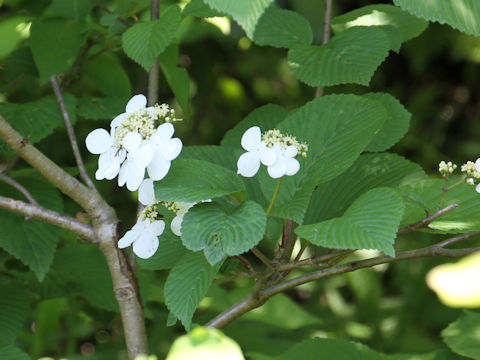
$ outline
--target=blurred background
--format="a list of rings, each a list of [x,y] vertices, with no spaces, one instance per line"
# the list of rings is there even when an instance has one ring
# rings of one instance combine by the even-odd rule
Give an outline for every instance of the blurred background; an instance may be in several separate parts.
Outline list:
[[[226,333],[237,341],[247,353],[279,354],[302,339],[313,335],[339,337],[359,341],[385,353],[433,351],[444,346],[439,336],[440,331],[459,316],[461,311],[443,306],[425,283],[425,272],[446,260],[427,259],[406,262],[359,271],[301,287],[271,299],[265,306],[250,313],[227,327]],[[424,33],[404,44],[398,54],[392,52],[376,72],[369,87],[353,85],[326,88],[325,93],[347,93],[386,92],[395,96],[413,114],[407,136],[390,150],[420,164],[431,176],[437,176],[438,163],[442,160],[463,164],[480,156],[480,81],[480,39],[468,36],[445,25],[431,24]],[[303,105],[314,97],[315,90],[296,80],[287,65],[287,50],[256,46],[237,25],[227,19],[212,21],[188,18],[181,25],[179,65],[188,70],[190,78],[190,120],[177,125],[177,134],[186,145],[218,144],[226,132],[255,108],[268,103],[278,104],[290,110]],[[35,292],[29,326],[24,331],[21,345],[32,357],[118,359],[124,358],[120,319],[116,313],[95,305],[74,288],[64,296],[46,296],[44,292]],[[82,106],[81,97],[113,97],[110,110],[113,115],[123,112],[126,101],[134,94],[146,92],[147,76],[142,68],[122,53],[120,36],[124,26],[92,3],[92,9],[86,20],[91,26],[88,37],[94,56],[87,57],[66,91],[78,99],[77,110]],[[30,20],[40,15],[47,17],[52,0],[0,0],[0,103],[24,103],[34,101],[52,93],[49,83],[41,85],[28,46]],[[146,299],[151,351],[163,359],[173,339],[183,332],[182,326],[165,327],[168,312],[163,304],[161,289],[167,273],[159,271],[141,273],[142,282],[149,283]],[[253,282],[243,279],[234,282],[214,284],[193,321],[202,324],[248,292]],[[315,35],[314,43],[321,43],[324,12],[324,0],[277,0],[280,7],[297,11],[309,20]],[[135,194],[118,196],[116,186],[104,181],[98,184],[102,192],[118,211],[126,230],[134,223]],[[131,21],[149,18],[149,2],[145,0],[101,1],[105,7]],[[68,141],[62,129],[37,145],[63,167],[74,166],[70,152],[57,149],[69,149]],[[83,112],[78,110],[77,134],[81,142],[93,128],[108,126],[110,119],[82,119]],[[393,2],[362,0],[335,0],[333,16],[367,5]],[[23,265],[2,252],[2,272],[27,272]],[[179,107],[165,79],[161,74],[159,101]],[[431,243],[433,239],[428,234],[416,234],[399,245],[399,249]],[[96,166],[96,158],[85,152],[88,168],[93,172]],[[184,5],[186,1],[161,0],[161,8],[175,2]],[[61,246],[76,243],[63,234]],[[65,202],[66,211],[80,211],[73,204]],[[360,251],[357,257],[368,256]]]

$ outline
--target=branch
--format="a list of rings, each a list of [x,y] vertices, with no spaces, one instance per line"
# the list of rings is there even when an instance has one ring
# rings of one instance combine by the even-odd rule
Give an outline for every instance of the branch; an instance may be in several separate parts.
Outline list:
[[[320,270],[274,285],[269,286],[258,292],[253,296],[254,291],[245,298],[216,317],[206,324],[207,327],[211,327],[222,328],[247,312],[261,306],[271,297],[277,294],[305,283],[329,277],[335,275],[343,274],[364,268],[372,267],[376,265],[389,263],[404,260],[421,258],[426,257],[447,257],[454,258],[480,251],[480,247],[476,248],[457,249],[453,250],[449,249],[445,249],[440,246],[445,243],[451,244],[456,238],[455,243],[472,237],[480,234],[480,232],[475,232],[462,235],[458,237],[454,238],[449,242],[446,241],[426,248],[403,252],[400,253],[394,258],[387,256],[381,256],[364,260],[350,262],[325,269]]]
[[[62,94],[57,81],[56,76],[51,76],[50,81],[62,114],[67,132],[71,145],[76,162],[79,169],[80,175],[81,178],[90,189],[96,192],[98,191],[88,175],[85,168],[78,146],[77,140],[75,134]]]
[[[1,173],[0,174],[0,181],[2,181],[10,185],[19,191],[30,203],[34,205],[38,205],[38,203],[28,190],[19,183],[13,179],[8,176]]]
[[[158,98],[159,76],[159,60],[157,56],[152,65],[148,74],[148,91],[147,96],[148,102],[148,106],[152,106],[158,103]],[[159,16],[160,0],[151,0],[151,20],[153,21],[158,20]]]
[[[29,204],[22,201],[0,196],[0,208],[2,208],[19,214],[39,219],[62,228],[73,232],[81,236],[85,240],[93,243],[97,241],[92,227],[71,217],[65,216],[36,204]]]
[[[100,2],[96,0],[92,0],[98,7],[109,14],[114,14],[113,12],[101,4]],[[117,16],[117,19],[123,24],[128,27],[131,27],[132,25],[131,23],[126,20],[122,17],[121,16]]]
[[[129,359],[134,359],[139,354],[148,354],[148,349],[143,311],[135,278],[122,251],[117,246],[117,218],[115,212],[103,199],[99,194],[89,189],[57,165],[27,141],[0,115],[0,138],[28,163],[37,170],[49,181],[83,208],[92,219],[96,239],[100,248],[104,255],[112,277],[114,291],[119,305],[124,331]]]
[[[428,226],[432,221],[448,212],[453,210],[459,206],[458,204],[453,204],[439,210],[434,214],[431,215],[415,223],[401,229],[397,232],[397,236],[403,235],[407,233],[412,232],[420,228],[424,228]]]
[[[324,45],[329,41],[330,37],[331,12],[332,8],[332,0],[325,0],[325,4],[324,23],[323,28],[322,45]],[[318,98],[322,96],[324,91],[324,88],[320,86],[316,90],[315,97]]]
[[[6,175],[11,171],[18,161],[20,157],[17,155],[15,155],[10,161],[8,164],[4,165],[2,163],[2,166],[0,168],[0,173]]]

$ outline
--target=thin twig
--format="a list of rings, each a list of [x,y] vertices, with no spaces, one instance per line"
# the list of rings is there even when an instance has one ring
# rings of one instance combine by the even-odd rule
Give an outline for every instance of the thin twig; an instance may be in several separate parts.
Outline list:
[[[159,76],[159,61],[157,56],[152,65],[148,74],[148,92],[147,96],[148,102],[148,106],[152,106],[158,103],[158,98]],[[155,21],[159,19],[160,0],[151,0],[151,21]]]
[[[88,41],[87,43],[81,52],[78,56],[71,68],[69,72],[66,74],[61,83],[60,86],[61,91],[65,91],[72,83],[74,81],[74,77],[79,71],[88,53],[95,43],[94,41]]]
[[[73,127],[61,92],[57,81],[56,76],[51,76],[50,81],[62,114],[67,132],[71,145],[76,162],[79,169],[80,177],[91,190],[98,192],[95,186],[92,181],[88,175],[86,170],[79,150],[77,141]]]
[[[254,247],[250,250],[258,259],[260,259],[269,269],[273,269],[275,268],[273,264],[271,262],[258,248]]]
[[[441,247],[447,247],[449,246],[465,240],[469,239],[478,235],[480,235],[480,231],[476,231],[478,232],[472,232],[464,234],[448,239],[437,244],[436,245],[436,246]]]
[[[96,0],[92,0],[98,7],[109,14],[114,14],[113,12],[104,6],[100,2]],[[128,27],[131,27],[132,25],[131,23],[126,20],[122,17],[121,16],[117,16],[117,19],[123,24]]]
[[[93,228],[89,225],[67,216],[62,215],[54,211],[44,208],[37,204],[30,204],[17,200],[0,196],[0,207],[7,210],[27,216],[39,219],[62,228],[73,232],[81,236],[84,240],[92,243],[97,242],[94,233]]]
[[[315,257],[289,263],[278,265],[276,269],[279,271],[288,271],[297,268],[307,266],[314,266],[318,264],[326,264],[333,259],[335,259],[342,256],[351,254],[354,250],[343,250],[335,252]]]
[[[14,155],[8,164],[0,170],[0,173],[7,175],[13,168],[16,164],[20,158],[17,154],[15,155]]]
[[[38,205],[38,203],[28,190],[19,183],[10,177],[2,173],[0,173],[0,181],[2,181],[10,185],[19,191],[30,203],[34,205]]]
[[[458,204],[452,204],[440,210],[439,210],[435,213],[413,224],[408,225],[408,226],[401,229],[397,232],[397,236],[400,236],[410,232],[412,232],[420,228],[424,228],[428,226],[432,221],[448,212],[452,211],[453,210],[458,207]]]
[[[329,41],[331,32],[330,27],[331,22],[332,4],[332,0],[325,0],[325,6],[324,21],[323,30],[322,41],[322,45],[325,45]],[[320,86],[316,88],[315,97],[318,98],[322,96],[324,91],[324,87]]]

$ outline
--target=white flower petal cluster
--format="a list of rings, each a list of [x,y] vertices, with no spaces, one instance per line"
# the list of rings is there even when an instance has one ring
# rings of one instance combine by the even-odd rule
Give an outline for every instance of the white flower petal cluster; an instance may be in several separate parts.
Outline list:
[[[245,177],[252,177],[258,172],[261,163],[267,167],[267,171],[270,177],[275,178],[280,178],[285,175],[290,176],[294,175],[300,170],[300,163],[295,158],[299,152],[299,147],[302,151],[302,154],[306,154],[306,145],[297,143],[295,138],[288,136],[283,136],[278,130],[274,130],[275,137],[269,136],[266,142],[262,137],[261,131],[258,126],[254,126],[245,131],[241,140],[241,145],[247,152],[241,155],[237,162],[237,173]],[[288,145],[293,142],[295,145]]]
[[[475,169],[477,174],[480,174],[480,158],[478,158],[475,162]],[[480,192],[480,182],[476,187],[476,190],[479,194]]]
[[[171,161],[175,159],[180,154],[183,145],[180,139],[172,137],[175,131],[174,127],[170,121],[175,120],[173,111],[166,105],[146,107],[147,101],[144,95],[134,95],[126,105],[126,112],[119,115],[112,120],[110,133],[103,129],[96,129],[89,134],[86,139],[86,146],[91,153],[100,155],[98,162],[98,169],[95,175],[97,180],[106,179],[110,180],[118,176],[118,186],[126,185],[131,192],[137,190],[145,176],[145,170],[152,180],[161,180],[166,176],[170,168]],[[165,121],[158,126],[161,121]]]

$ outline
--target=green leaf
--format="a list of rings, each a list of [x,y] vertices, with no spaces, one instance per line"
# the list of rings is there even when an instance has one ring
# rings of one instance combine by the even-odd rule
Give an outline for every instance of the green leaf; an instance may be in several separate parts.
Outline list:
[[[118,305],[114,295],[111,277],[104,257],[100,250],[95,246],[90,244],[71,244],[58,250],[50,271],[45,279],[42,290],[48,294],[49,288],[55,291],[51,296],[58,296],[63,292],[70,295],[80,295],[93,305],[105,310],[114,311],[118,311]],[[60,291],[60,294],[55,294],[56,291]]]
[[[25,21],[28,20],[24,17],[12,17],[5,19],[4,17],[0,23],[0,59],[3,59],[10,55],[24,39],[24,38],[28,37],[28,33],[23,33],[17,29],[22,28],[26,29],[26,25]]]
[[[262,239],[265,232],[266,224],[266,216],[262,207],[253,201],[248,201],[237,207],[230,207],[222,206],[215,202],[197,205],[190,209],[184,217],[182,225],[182,242],[189,249],[195,251],[199,251],[203,250],[208,261],[213,265],[218,263],[226,256],[234,256],[246,252],[259,243]]]
[[[368,85],[375,71],[387,56],[390,45],[390,41],[385,32],[380,29],[372,27],[354,27],[346,30],[335,36],[324,46],[308,45],[296,45],[289,50],[288,57],[289,66],[296,77],[303,82],[311,86],[329,86],[350,83]]]
[[[333,18],[331,23],[332,29],[335,33],[339,33],[349,28],[357,26],[382,26],[380,27],[390,26],[394,27],[401,35],[401,41],[404,42],[413,38],[421,34],[428,27],[428,22],[413,16],[403,11],[397,7],[387,4],[375,4],[356,9],[345,14]]]
[[[308,21],[301,15],[293,11],[281,9],[271,5],[263,14],[260,18],[253,34],[253,41],[259,45],[267,45],[282,48],[289,48],[294,45],[299,44],[311,44],[313,37],[312,29]]]
[[[278,357],[278,360],[296,360],[300,359],[305,360],[321,360],[342,359],[375,360],[383,360],[384,356],[370,349],[364,345],[339,339],[326,339],[314,338],[302,342],[294,346],[285,353]]]
[[[31,143],[36,143],[52,133],[57,128],[64,127],[64,121],[55,97],[51,95],[35,101],[20,104],[10,103],[4,103],[0,104],[0,114],[23,136]],[[64,94],[64,98],[69,116],[74,125],[76,121],[76,114],[75,109],[76,103],[76,99],[69,94]],[[10,149],[4,142],[0,140],[0,153],[11,153]]]
[[[2,353],[1,346],[8,344],[13,344],[23,326],[24,326],[30,306],[30,301],[28,293],[25,290],[22,285],[17,283],[18,284],[12,284],[0,285],[0,306],[0,354]],[[1,359],[11,359],[9,358],[0,356]]]
[[[204,2],[212,8],[226,14],[230,15],[244,30],[249,38],[253,39],[253,35],[258,22],[262,15],[270,4],[273,3],[273,0],[245,0],[241,1],[235,0],[204,0]]]
[[[220,12],[213,10],[202,0],[191,0],[184,8],[182,11],[182,16],[191,16],[203,18],[222,16]]]
[[[97,98],[88,97],[90,98],[87,98],[78,99],[77,115],[85,119],[98,120],[112,119],[121,113],[125,112],[125,103],[123,99],[115,97]]]
[[[2,236],[0,236],[0,247],[4,249],[9,253],[19,259],[32,270],[40,281],[43,279],[51,264],[56,250],[60,229],[54,226],[35,219],[26,220],[23,216],[11,213],[4,210],[0,210],[0,224],[2,224]],[[32,170],[23,170],[9,173],[9,175],[27,189],[40,205],[58,212],[62,212],[63,206],[61,197],[58,191],[50,184],[44,181],[38,173]],[[7,184],[0,183],[0,193],[4,196],[11,197],[17,199],[24,200],[23,196]]]
[[[294,176],[287,176],[283,179],[278,196],[272,211],[272,215],[292,219],[301,224],[314,187],[337,176],[349,168],[371,140],[383,123],[387,113],[380,102],[353,95],[329,95],[312,101],[292,112],[277,127],[282,133],[295,136],[299,142],[307,142],[309,149],[306,158],[299,157],[301,167],[299,172]],[[276,180],[269,177],[263,167],[257,177],[265,198],[270,202],[276,185]]]
[[[474,359],[480,359],[480,343],[479,339],[480,329],[480,313],[469,311],[465,311],[456,321],[450,324],[447,328],[442,331],[441,335],[447,345],[455,352],[463,356]]]
[[[31,360],[31,358],[24,352],[16,346],[14,345],[8,345],[4,347],[0,347],[0,359],[17,360]]]
[[[58,75],[71,67],[76,59],[78,54],[85,41],[84,30],[84,26],[80,23],[75,21],[59,19],[50,19],[48,20],[40,20],[34,21],[31,27],[30,47],[32,51],[33,57],[39,71],[41,82],[46,82],[53,75]]]
[[[301,226],[296,229],[296,233],[314,244],[337,249],[378,249],[390,256],[395,257],[393,245],[404,209],[404,205],[401,197],[395,190],[388,188],[376,188],[360,196],[345,212],[344,216],[314,224]]]
[[[170,312],[179,319],[188,331],[190,329],[192,317],[198,305],[205,295],[213,280],[221,264],[220,263],[212,267],[201,253],[190,252],[180,259],[170,272],[165,285],[164,292],[166,305]]]
[[[159,63],[167,81],[183,111],[186,120],[188,121],[190,116],[189,111],[190,80],[187,70],[182,67],[178,67],[178,44],[175,44],[168,47],[159,57]]]
[[[108,97],[116,97],[122,99],[125,103],[131,96],[131,86],[129,78],[127,74],[117,58],[113,55],[109,53],[104,53],[94,57],[85,62],[82,69],[83,80],[93,84],[101,93]]]
[[[243,190],[244,186],[239,178],[234,172],[222,167],[206,161],[190,159],[179,159],[172,162],[171,168],[166,178],[155,183],[155,192],[157,200],[172,201],[197,202],[204,200],[226,195]]]
[[[136,24],[129,28],[122,36],[122,45],[125,52],[128,56],[138,63],[147,71],[149,71],[156,57],[160,55],[166,48],[172,40],[180,24],[181,20],[180,9],[174,5],[166,9],[161,15],[159,20],[143,23]]]
[[[54,15],[63,16],[61,17],[71,18],[78,21],[84,21],[87,16],[94,5],[93,1],[87,0],[53,0],[50,6],[50,9]]]
[[[232,147],[223,146],[205,145],[200,146],[185,146],[182,151],[180,158],[183,159],[194,159],[207,161],[212,163],[218,165],[235,172],[237,171],[236,163],[238,159],[238,155],[236,155],[236,150]]]
[[[386,357],[386,359],[391,360],[460,360],[458,356],[454,354],[450,351],[446,349],[442,349],[430,353],[422,354],[397,354],[391,355]]]
[[[387,111],[387,117],[382,127],[372,140],[365,150],[365,151],[378,152],[387,150],[395,144],[404,136],[408,129],[411,115],[398,100],[389,94],[383,93],[369,93],[362,96],[375,100],[380,101]]]
[[[159,237],[159,247],[155,254],[150,259],[145,259],[137,258],[137,262],[141,268],[152,270],[163,270],[172,268],[188,251],[182,244],[181,240],[167,229]]]
[[[384,154],[371,154],[361,155],[350,168],[339,176],[326,183],[320,185],[314,192],[305,217],[304,223],[309,224],[326,220],[331,218],[340,216],[360,195],[367,191],[377,187],[395,187],[427,178],[420,166],[405,159],[395,154],[382,153]]]
[[[441,233],[463,233],[480,230],[480,198],[472,186],[465,184],[461,184],[447,192],[441,206],[440,202],[443,192],[444,182],[440,179],[428,179],[400,187],[400,191],[404,197],[406,206],[405,216],[402,220],[402,227],[419,221],[425,217],[427,213],[431,215],[441,208],[454,204],[460,205],[457,208],[443,215],[429,224],[429,228]]]
[[[393,0],[394,4],[418,17],[431,21],[435,21],[442,24],[446,23],[452,27],[470,35],[480,36],[480,3],[476,0],[427,0],[423,1],[411,0]]]

